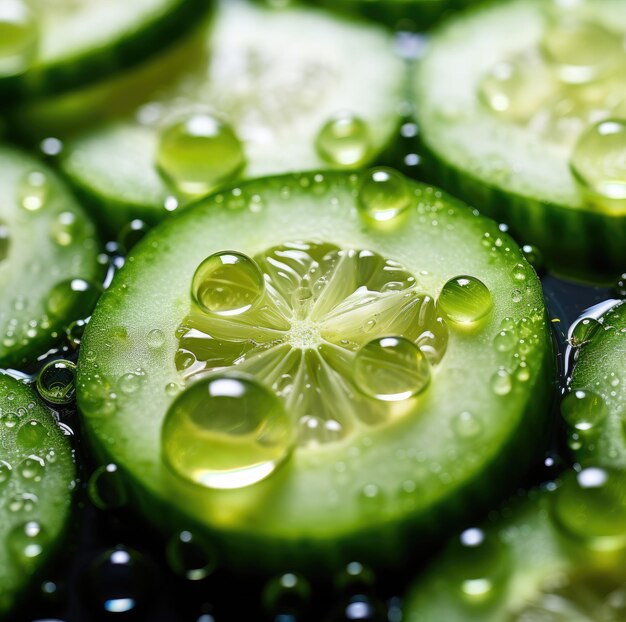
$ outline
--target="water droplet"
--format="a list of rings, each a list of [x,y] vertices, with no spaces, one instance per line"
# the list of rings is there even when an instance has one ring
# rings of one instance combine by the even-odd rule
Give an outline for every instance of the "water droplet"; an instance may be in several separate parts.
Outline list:
[[[35,561],[43,554],[45,546],[48,544],[49,538],[45,528],[39,523],[35,521],[27,521],[25,523],[15,526],[8,535],[7,542],[9,551],[13,559],[24,568],[28,568],[32,567]]]
[[[579,432],[589,432],[597,430],[598,426],[606,419],[608,413],[606,403],[602,397],[592,392],[583,390],[575,390],[565,395],[561,403],[561,413],[565,421]]]
[[[127,253],[145,236],[149,229],[148,224],[139,219],[134,219],[123,227],[118,234],[118,241],[120,248],[123,252]]]
[[[186,479],[210,488],[239,488],[253,484],[270,476],[290,455],[295,439],[295,425],[276,396],[254,380],[243,376],[219,375],[198,381],[187,388],[171,405],[162,428],[163,455],[174,472]]]
[[[212,574],[217,565],[217,554],[213,546],[207,541],[189,531],[181,531],[169,540],[166,552],[168,563],[175,573],[191,581],[200,581]]]
[[[578,473],[570,472],[566,475],[562,484],[552,496],[552,517],[563,532],[592,550],[607,551],[626,548],[626,497],[623,492],[626,488],[626,475],[620,471],[590,467]]]
[[[22,73],[29,68],[36,56],[39,40],[39,30],[36,17],[24,0],[3,0],[0,6],[0,76],[8,76]]]
[[[84,331],[89,321],[80,319],[73,322],[69,324],[66,330],[67,339],[70,345],[76,350],[80,345],[83,337]]]
[[[192,285],[192,296],[194,300],[205,312],[223,315],[236,315],[247,311],[260,300],[264,292],[264,278],[257,264],[247,256],[233,251],[223,251],[211,255],[201,263],[194,275]]]
[[[508,330],[500,330],[496,335],[494,339],[494,347],[496,351],[501,352],[509,352],[513,350],[518,343],[518,339],[514,331]]]
[[[593,318],[583,318],[582,320],[578,321],[571,331],[570,341],[571,345],[577,347],[587,342],[601,326],[599,321]]]
[[[491,387],[494,393],[497,395],[503,396],[509,394],[512,389],[512,377],[506,369],[500,368],[491,378]]]
[[[528,273],[527,267],[520,263],[519,263],[514,266],[511,272],[513,279],[518,282],[522,282],[526,280]]]
[[[522,252],[527,261],[528,261],[538,274],[542,274],[545,270],[545,262],[542,254],[540,250],[536,247],[532,245],[522,245]]]
[[[287,573],[275,578],[268,582],[263,591],[262,599],[265,610],[269,614],[275,619],[281,619],[284,617],[290,619],[299,619],[299,614],[303,613],[304,609],[309,603],[311,596],[311,589],[309,584],[305,578],[295,573]]]
[[[19,464],[18,471],[21,477],[28,480],[40,481],[45,473],[45,461],[36,455],[31,455],[26,458]]]
[[[316,140],[316,147],[319,155],[329,164],[340,166],[356,166],[364,164],[369,156],[371,143],[369,129],[366,122],[352,114],[346,113],[337,116],[328,121],[321,129]]]
[[[46,174],[40,171],[30,171],[24,176],[20,182],[18,190],[18,200],[21,206],[28,211],[36,211],[42,208],[45,204],[48,198],[50,191],[50,183]]]
[[[0,460],[0,491],[7,484],[11,477],[12,469],[11,465],[7,461]]]
[[[216,118],[207,114],[193,114],[166,127],[160,135],[156,159],[159,169],[180,191],[193,195],[206,194],[218,185],[236,177],[245,166],[245,156],[243,146],[231,126]]]
[[[156,349],[161,348],[165,342],[165,336],[162,330],[158,329],[152,329],[147,335],[147,344],[149,348]]]
[[[69,404],[74,400],[76,389],[75,383],[76,369],[76,365],[70,361],[64,360],[55,360],[46,364],[39,372],[36,383],[37,389],[41,396],[47,401],[53,404]]]
[[[438,304],[442,311],[454,322],[464,324],[477,322],[489,314],[493,306],[491,292],[483,282],[471,276],[458,276],[448,281],[444,286],[439,297]]]
[[[626,273],[623,273],[617,280],[613,288],[616,296],[622,298],[626,298]]]
[[[82,236],[84,232],[84,223],[74,212],[66,211],[58,214],[52,226],[51,233],[52,239],[60,246],[67,247],[77,242]]]
[[[626,120],[621,119],[603,121],[594,125],[584,132],[577,143],[571,158],[571,170],[586,200],[592,205],[600,209],[617,210],[621,213],[626,211]]]
[[[56,284],[51,290],[46,301],[47,309],[51,316],[60,319],[67,319],[84,318],[90,316],[102,292],[101,287],[88,281],[81,279],[70,279]]]
[[[368,221],[387,222],[396,218],[411,206],[413,202],[413,196],[409,184],[404,176],[392,169],[386,168],[375,168],[365,174],[361,182],[358,193],[358,206],[363,217]]]
[[[470,412],[464,411],[455,416],[451,423],[454,431],[458,437],[467,439],[477,437],[483,431],[483,424],[477,417]]]
[[[375,339],[367,343],[357,352],[354,363],[354,381],[361,392],[370,397],[385,401],[398,401],[407,399],[420,393],[429,385],[431,374],[431,369],[429,361],[419,348],[412,342],[402,337],[385,337]]]
[[[118,384],[119,390],[123,393],[129,395],[134,393],[138,390],[141,385],[141,375],[134,373],[127,373],[120,377]]]
[[[43,424],[36,420],[31,420],[24,423],[18,430],[16,436],[16,442],[19,447],[26,450],[38,449],[45,443],[48,437],[48,433]]]
[[[119,508],[125,505],[127,500],[126,490],[116,464],[109,464],[98,467],[92,474],[89,480],[87,490],[91,501],[98,509],[107,510]]]

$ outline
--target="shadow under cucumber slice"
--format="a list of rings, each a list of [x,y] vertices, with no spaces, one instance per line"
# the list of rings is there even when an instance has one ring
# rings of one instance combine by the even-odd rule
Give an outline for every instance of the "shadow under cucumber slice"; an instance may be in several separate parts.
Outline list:
[[[93,226],[77,202],[55,173],[33,157],[10,147],[0,147],[0,185],[3,193],[0,199],[0,287],[3,293],[0,302],[0,366],[17,366],[32,360],[54,344],[65,327],[74,320],[88,316],[100,292],[99,286],[91,283],[101,271],[97,263],[98,247]]]
[[[197,203],[165,222],[140,242],[99,302],[83,339],[77,388],[79,405],[90,441],[101,458],[117,464],[145,516],[167,530],[188,529],[213,536],[225,565],[251,569],[307,568],[314,573],[354,558],[380,566],[396,565],[512,486],[530,460],[529,447],[540,447],[554,379],[553,355],[539,280],[511,239],[490,221],[436,189],[416,184],[384,168],[363,177],[347,173],[296,174],[254,181]],[[203,472],[185,472],[186,462],[205,435],[199,428],[180,444],[163,446],[173,470],[162,460],[162,425],[172,403],[209,378],[229,370],[245,373],[267,404],[282,400],[288,419],[281,419],[291,443],[257,484],[238,487],[236,479],[199,485]],[[247,276],[241,289],[214,282],[203,305],[260,294],[264,302],[236,314],[202,313],[191,299],[192,276],[207,256],[232,249],[223,263],[239,265]],[[417,360],[429,376],[394,373],[393,369],[415,369]],[[216,435],[227,444],[234,441],[226,434]],[[216,451],[202,451],[200,456],[211,458]],[[378,350],[390,346],[386,360]]]
[[[517,0],[469,10],[450,20],[434,34],[429,50],[417,69],[414,93],[417,117],[422,130],[421,137],[434,180],[497,219],[508,224],[521,243],[539,246],[552,270],[584,279],[609,282],[623,270],[626,259],[626,216],[623,169],[619,164],[619,139],[624,147],[626,92],[624,74],[626,55],[621,42],[626,32],[626,4],[621,0],[602,0],[557,10],[556,4],[530,0]],[[608,127],[594,124],[614,117],[623,119],[613,141]],[[575,173],[572,166],[577,163],[586,171]]]
[[[40,402],[34,392],[21,382],[2,374],[0,378],[0,497],[2,512],[0,524],[0,615],[8,612],[19,599],[58,546],[67,526],[71,507],[71,495],[75,485],[75,467],[72,450],[67,439],[49,410]]]
[[[229,181],[300,170],[314,170],[322,167],[357,168],[377,158],[394,140],[399,122],[398,105],[404,96],[405,72],[402,61],[393,54],[392,37],[378,26],[351,22],[312,8],[266,9],[231,0],[220,6],[201,53],[186,73],[163,76],[164,89],[138,110],[136,118],[108,124],[68,141],[62,157],[62,168],[84,197],[93,205],[96,216],[108,230],[116,231],[135,217],[153,224],[166,216],[170,210],[191,200],[190,194],[204,195]],[[191,159],[192,141],[170,140],[164,148],[164,134],[180,123],[188,123],[186,133],[218,126],[218,140],[206,140]],[[324,139],[320,140],[322,129],[329,123]],[[200,183],[193,184],[201,168]]]

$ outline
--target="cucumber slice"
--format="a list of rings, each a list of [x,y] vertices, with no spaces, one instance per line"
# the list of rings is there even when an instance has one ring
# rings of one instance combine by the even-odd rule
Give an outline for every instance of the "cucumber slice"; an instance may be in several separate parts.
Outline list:
[[[591,3],[575,3],[575,8],[556,10],[557,3],[545,3],[538,0],[519,0],[471,10],[447,23],[434,35],[428,52],[417,72],[415,91],[416,114],[421,126],[425,152],[431,163],[433,177],[450,190],[507,224],[521,241],[540,247],[552,269],[582,278],[609,280],[621,271],[626,260],[626,222],[624,169],[617,163],[623,150],[626,127],[613,134],[592,124],[613,117],[625,117],[626,94],[624,75],[626,55],[621,42],[626,32],[626,3],[622,0],[601,0]]]
[[[73,454],[68,440],[47,408],[41,404],[32,390],[20,382],[2,373],[0,377],[0,496],[2,512],[0,524],[0,617],[13,606],[56,548],[67,526],[71,508],[71,496],[76,484]]]
[[[98,249],[93,226],[57,175],[41,162],[15,149],[2,146],[0,150],[0,184],[2,191],[0,198],[0,283],[3,295],[0,301],[0,365],[4,367],[19,365],[43,352],[53,344],[61,330],[75,319],[88,316],[99,293],[99,287],[91,282],[99,275],[100,269],[97,262]]]
[[[164,41],[169,43],[184,34],[209,7],[211,0],[137,0],[131,3],[120,0],[109,0],[105,3],[83,0],[4,0],[0,20],[0,96],[3,106],[9,103],[59,92],[92,82],[142,60],[163,47]]]
[[[570,434],[570,445],[577,460],[584,464],[596,464],[626,468],[626,439],[624,435],[626,419],[626,304],[615,301],[615,306],[599,318],[583,318],[574,328],[570,340],[578,352],[569,390],[560,406]]]
[[[442,534],[462,517],[483,507],[526,470],[530,447],[540,447],[554,375],[554,362],[539,280],[511,239],[491,222],[434,188],[416,184],[389,169],[376,169],[363,177],[347,173],[306,173],[253,181],[189,207],[161,225],[140,242],[101,299],[84,335],[78,378],[78,400],[88,435],[101,458],[115,463],[128,480],[133,498],[149,519],[168,530],[180,526],[213,536],[226,565],[242,568],[306,568],[313,573],[353,558],[378,565],[403,563],[413,549]],[[207,398],[231,410],[232,429],[227,415],[203,423],[187,416],[195,403],[201,408]],[[228,403],[229,391],[243,396]]]
[[[552,493],[531,493],[530,499],[509,507],[483,529],[472,528],[463,532],[415,584],[409,594],[404,611],[407,622],[468,622],[472,621],[489,622],[617,622],[626,617],[626,574],[624,570],[625,553],[621,546],[605,550],[593,536],[595,529],[616,529],[615,521],[624,516],[623,498],[617,498],[624,485],[624,473],[609,473],[591,467],[578,474],[569,473],[561,487]],[[560,524],[561,510],[580,511],[587,521],[587,537],[574,536]],[[611,495],[603,486],[603,477],[616,486],[612,506],[603,505],[604,493]],[[594,511],[602,514],[594,517]]]
[[[356,168],[377,157],[394,137],[399,121],[397,104],[401,100],[405,75],[401,60],[393,55],[390,36],[376,27],[343,21],[313,9],[297,8],[274,11],[231,0],[222,4],[204,51],[194,68],[176,79],[176,83],[137,111],[137,118],[105,126],[68,142],[61,165],[75,186],[95,205],[109,229],[118,229],[135,217],[154,224],[179,204],[188,202],[193,194],[204,194],[230,178],[249,178],[298,170],[313,170],[324,166]],[[199,133],[209,132],[212,136],[195,142],[169,130],[186,121],[186,133],[194,133],[192,118]],[[333,119],[340,119],[322,135],[321,130]],[[356,58],[354,49],[362,51]]]

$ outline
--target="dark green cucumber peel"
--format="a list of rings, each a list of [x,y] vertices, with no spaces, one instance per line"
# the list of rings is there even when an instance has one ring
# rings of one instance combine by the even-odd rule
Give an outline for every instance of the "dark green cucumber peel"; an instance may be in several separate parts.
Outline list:
[[[55,285],[75,279],[86,280],[98,279],[101,272],[97,262],[98,245],[93,226],[67,188],[53,171],[31,156],[9,147],[0,147],[0,183],[3,191],[0,200],[1,225],[3,232],[0,251],[0,284],[3,294],[0,304],[0,365],[6,367],[19,365],[34,358],[53,345],[64,328],[83,311],[71,304],[71,291],[51,298]]]
[[[544,180],[538,184],[528,173],[528,164],[524,163],[524,174],[520,174],[510,153],[531,136],[530,130],[520,131],[507,121],[485,120],[490,114],[479,100],[477,77],[462,79],[460,88],[476,88],[476,93],[458,93],[458,102],[452,95],[443,103],[431,96],[434,75],[440,74],[442,61],[449,73],[459,72],[475,74],[509,58],[481,53],[489,36],[490,49],[505,48],[510,56],[536,42],[540,26],[546,22],[546,7],[533,0],[520,0],[504,4],[493,4],[468,10],[445,24],[434,34],[429,51],[418,69],[414,95],[418,121],[421,125],[421,148],[428,179],[477,206],[487,214],[508,225],[519,242],[539,247],[554,272],[595,282],[609,282],[621,271],[626,260],[626,218],[621,210],[598,210],[584,203],[566,164],[555,164],[555,157],[534,176]],[[617,30],[625,29],[623,4],[618,0],[605,0],[587,8],[588,15]],[[482,141],[481,134],[490,132],[501,140],[502,145],[487,153],[483,146],[473,154],[468,146],[468,133],[474,125],[477,145]],[[538,136],[532,148],[538,153],[543,145],[545,153],[554,154],[554,146]],[[506,32],[524,22],[528,28],[518,28],[518,36],[505,42]],[[558,168],[549,189],[545,171]],[[521,158],[533,160],[531,150]]]
[[[134,217],[153,223],[163,219],[168,213],[164,206],[167,199],[178,192],[166,183],[156,168],[158,133],[168,120],[192,111],[209,112],[228,121],[242,141],[247,165],[239,176],[250,178],[299,170],[313,170],[328,166],[318,153],[315,144],[318,132],[335,114],[350,113],[366,121],[371,143],[366,161],[374,161],[395,138],[400,119],[397,105],[405,94],[405,73],[402,61],[393,54],[391,37],[376,26],[345,21],[316,9],[295,7],[280,11],[247,6],[243,3],[229,2],[219,10],[207,47],[215,62],[177,78],[178,83],[168,87],[153,101],[164,103],[162,119],[147,125],[131,120],[109,124],[68,141],[60,165],[83,197],[104,215],[101,219],[113,233]],[[352,56],[356,47],[368,50],[368,59]],[[297,50],[297,55],[287,58],[283,53],[285,48]],[[329,44],[321,49],[318,43],[322,35]],[[189,196],[177,196],[180,204],[189,202]],[[243,85],[239,91],[233,88],[233,82]],[[173,95],[179,98],[179,104],[172,105]],[[208,70],[211,74],[210,85],[205,78]],[[276,76],[284,76],[279,86]],[[254,36],[244,37],[243,30]]]
[[[460,203],[434,189],[409,183],[416,197],[400,226],[391,231],[365,225],[355,209],[357,175],[327,173],[278,177],[247,183],[233,193],[215,195],[170,218],[140,243],[102,298],[85,334],[79,367],[78,398],[88,436],[99,458],[117,463],[143,513],[165,530],[186,528],[210,535],[218,545],[224,564],[242,569],[305,568],[315,573],[355,558],[380,566],[398,565],[472,513],[488,507],[504,490],[509,490],[531,459],[528,447],[541,447],[554,376],[554,362],[539,281],[508,236]],[[176,329],[190,310],[190,280],[202,259],[225,246],[252,255],[277,244],[311,239],[328,241],[342,248],[365,248],[397,261],[418,277],[419,287],[435,295],[448,279],[465,272],[483,280],[491,290],[495,309],[477,331],[451,331],[448,349],[417,412],[391,425],[315,450],[297,449],[288,462],[267,479],[243,490],[208,491],[180,480],[162,464],[160,443],[161,423],[182,380],[174,361],[177,348]],[[513,380],[509,394],[498,396],[491,386],[503,356],[494,349],[493,340],[507,315],[523,334],[534,335],[525,380]],[[478,440],[452,437],[452,419],[469,410],[481,420]],[[141,384],[131,395],[116,390],[120,377],[141,369]],[[262,208],[248,212],[248,200],[258,194]],[[162,342],[151,345],[147,333],[161,330]],[[498,241],[495,252],[481,243],[485,235]],[[361,494],[368,486],[379,492],[372,501]],[[343,463],[349,478],[338,477],[337,463]]]
[[[55,15],[55,7],[47,7],[48,15],[35,3],[36,18],[43,16],[44,23],[40,25],[41,39],[40,46],[43,50],[28,69],[22,73],[0,77],[0,96],[3,106],[65,91],[97,81],[140,62],[161,49],[185,35],[212,5],[211,0],[158,0],[157,4],[143,3],[146,7],[137,14],[134,21],[116,19],[122,22],[110,35],[111,39],[102,41],[100,32],[94,32],[92,39],[86,39],[80,25],[72,19]],[[84,28],[94,28],[113,19],[101,10],[106,6],[93,3],[94,9],[84,8],[92,23],[85,23]],[[63,52],[64,41],[68,37],[77,39],[76,49]],[[128,7],[119,1],[113,11],[128,11]],[[74,29],[77,33],[68,35],[66,28]]]
[[[50,411],[40,402],[34,392],[21,382],[3,374],[0,377],[0,494],[2,513],[0,524],[0,616],[6,614],[23,596],[29,585],[33,585],[40,571],[58,547],[67,528],[70,515],[72,491],[75,487],[75,467],[73,453],[68,440]]]

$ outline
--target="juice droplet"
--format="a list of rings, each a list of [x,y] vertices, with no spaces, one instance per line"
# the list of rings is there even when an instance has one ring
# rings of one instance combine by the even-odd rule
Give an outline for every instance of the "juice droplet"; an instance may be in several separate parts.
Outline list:
[[[182,531],[170,539],[167,546],[166,553],[167,561],[174,572],[190,581],[200,581],[211,575],[217,565],[217,554],[213,546],[204,539],[188,531]]]
[[[450,577],[457,587],[455,591],[464,601],[477,604],[489,601],[501,591],[505,585],[510,567],[510,558],[508,549],[504,543],[496,536],[477,528],[470,528],[461,533],[458,541],[455,545],[456,554],[454,567]]]
[[[621,36],[597,23],[566,18],[555,22],[545,31],[541,44],[541,50],[546,60],[556,68],[559,77],[564,83],[579,84],[590,82],[611,73],[624,64],[624,48]]]
[[[8,256],[10,245],[11,240],[9,227],[4,223],[0,222],[0,261],[4,260]]]
[[[39,41],[39,33],[38,24],[35,16],[26,3],[22,0],[3,0],[0,6],[0,76],[16,75],[24,72],[32,63],[36,55]]]
[[[574,390],[566,395],[561,403],[561,413],[566,423],[579,432],[588,433],[597,430],[598,426],[606,419],[608,412],[606,404],[602,397],[590,391],[580,390]]]
[[[29,568],[42,554],[49,539],[45,528],[39,523],[35,521],[28,521],[13,528],[9,534],[8,539],[8,545],[9,551],[14,560],[24,568]]]
[[[584,197],[592,206],[607,210],[616,210],[620,213],[626,212],[626,119],[615,119],[603,121],[594,125],[582,134],[574,150],[570,163],[571,169]]]
[[[192,296],[194,300],[205,312],[223,315],[236,315],[247,311],[262,298],[264,290],[264,278],[257,264],[247,256],[233,251],[226,251],[213,254],[203,261],[195,272],[192,283]]]
[[[61,319],[84,318],[90,315],[98,300],[102,291],[100,286],[82,279],[72,279],[56,284],[51,290],[47,300],[47,310],[52,317]]]
[[[356,166],[364,164],[368,158],[370,150],[370,133],[366,122],[359,118],[350,114],[342,114],[328,121],[321,129],[316,140],[316,146],[319,156],[330,164],[340,166]]]
[[[227,124],[218,119],[207,114],[194,114],[169,126],[161,132],[156,157],[157,165],[166,178],[180,191],[193,195],[206,194],[218,185],[234,178],[241,172],[245,164],[245,156],[243,146],[233,129]]]
[[[127,500],[126,492],[116,464],[108,464],[97,468],[90,477],[87,488],[90,499],[94,506],[102,510],[116,509],[125,505]]]
[[[356,354],[354,365],[354,380],[357,387],[363,394],[376,399],[386,401],[399,401],[407,399],[420,393],[428,386],[431,376],[431,367],[429,361],[416,344],[402,337],[385,337],[372,340],[363,346]]]
[[[217,375],[194,383],[178,396],[169,409],[162,428],[162,444],[164,458],[175,473],[185,479],[209,488],[227,489],[240,488],[254,484],[270,476],[290,455],[295,439],[295,426],[279,399],[262,385],[250,378],[232,375]]]
[[[626,488],[626,475],[621,471],[589,467],[578,473],[571,472],[566,475],[562,484],[554,494],[552,501],[552,517],[561,530],[590,549],[600,551],[608,551],[622,549],[626,546],[626,497],[623,492]]]
[[[50,192],[50,184],[47,175],[40,171],[30,171],[21,180],[18,191],[18,201],[23,208],[28,211],[37,211],[44,207]]]
[[[46,364],[39,372],[36,383],[37,388],[41,396],[47,401],[53,404],[69,404],[74,400],[76,389],[75,383],[76,365],[70,361],[64,360],[55,360]]]
[[[457,323],[466,324],[473,323],[485,317],[492,310],[493,302],[491,293],[487,286],[479,280],[471,276],[459,276],[447,281],[442,290],[438,302],[439,306],[449,319]]]
[[[593,318],[583,318],[582,320],[578,321],[573,328],[569,340],[572,346],[577,347],[587,342],[595,333],[602,326],[599,321]]]
[[[376,168],[366,173],[362,180],[358,193],[358,206],[363,217],[368,221],[381,222],[387,222],[393,220],[410,207],[413,201],[413,196],[406,178],[395,170],[387,168]]]

